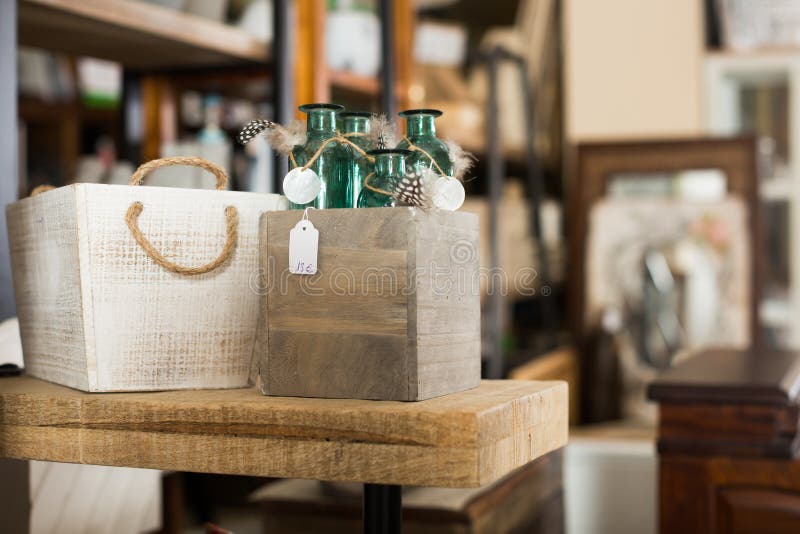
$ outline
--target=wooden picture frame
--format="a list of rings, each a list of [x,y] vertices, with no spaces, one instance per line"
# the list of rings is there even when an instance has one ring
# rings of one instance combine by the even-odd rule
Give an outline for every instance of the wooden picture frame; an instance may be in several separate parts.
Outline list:
[[[584,143],[577,146],[574,178],[568,188],[566,219],[569,260],[567,268],[568,296],[568,318],[574,342],[578,348],[581,390],[579,396],[582,422],[599,422],[619,417],[621,405],[620,391],[594,391],[590,389],[600,377],[595,375],[599,368],[615,367],[616,362],[599,362],[593,360],[591,326],[587,322],[585,312],[586,301],[587,243],[589,214],[594,204],[607,194],[611,177],[624,173],[653,174],[693,169],[717,169],[725,173],[728,192],[740,197],[747,207],[752,259],[749,294],[753,297],[747,311],[751,334],[750,344],[756,347],[761,345],[763,336],[758,317],[758,306],[761,295],[761,274],[763,270],[761,262],[762,237],[759,205],[756,139],[749,136],[728,138],[700,138],[597,142]],[[614,379],[609,374],[606,379]]]
[[[726,174],[728,192],[739,196],[746,203],[748,210],[748,226],[753,254],[750,294],[753,296],[749,311],[753,346],[760,345],[762,338],[758,315],[758,305],[761,295],[761,256],[762,240],[759,207],[756,141],[753,136],[726,138],[701,138],[637,141],[592,142],[578,145],[576,153],[576,174],[569,190],[566,224],[568,231],[569,258],[567,275],[569,284],[568,317],[574,338],[580,346],[588,330],[584,315],[586,280],[586,253],[589,213],[592,206],[607,193],[610,177],[620,173],[654,173],[698,169],[718,169]]]

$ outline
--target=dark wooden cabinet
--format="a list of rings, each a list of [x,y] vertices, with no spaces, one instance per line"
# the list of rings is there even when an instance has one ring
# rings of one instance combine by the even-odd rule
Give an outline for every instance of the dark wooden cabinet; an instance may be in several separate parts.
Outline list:
[[[717,496],[717,531],[726,534],[752,534],[765,532],[764,526],[768,524],[770,534],[797,533],[800,520],[800,493],[785,492],[755,488],[740,488],[732,487],[720,489]]]
[[[700,354],[669,371],[650,386],[649,397],[660,404],[660,414],[658,435],[659,469],[659,524],[661,533],[800,533],[800,438],[798,434],[798,394],[800,390],[800,354],[787,352],[737,351],[709,351]]]

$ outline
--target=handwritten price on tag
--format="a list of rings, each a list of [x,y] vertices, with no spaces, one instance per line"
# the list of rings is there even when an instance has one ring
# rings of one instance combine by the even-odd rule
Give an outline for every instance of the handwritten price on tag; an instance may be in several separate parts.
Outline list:
[[[316,265],[312,264],[307,264],[301,261],[292,269],[290,267],[290,272],[294,274],[312,274],[316,273]]]
[[[312,275],[317,272],[317,261],[319,232],[307,218],[307,210],[302,218],[290,232],[289,243],[289,270],[291,274]]]

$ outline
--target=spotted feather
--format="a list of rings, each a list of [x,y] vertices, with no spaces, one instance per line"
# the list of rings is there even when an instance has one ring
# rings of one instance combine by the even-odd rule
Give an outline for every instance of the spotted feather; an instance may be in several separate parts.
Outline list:
[[[238,139],[241,144],[245,144],[251,141],[252,139],[261,134],[266,130],[275,127],[275,123],[267,120],[257,119],[256,120],[252,120],[246,124],[238,134]]]
[[[393,195],[399,201],[407,205],[416,206],[425,209],[430,208],[431,204],[430,200],[427,195],[423,176],[417,172],[407,175],[402,178],[395,188]]]

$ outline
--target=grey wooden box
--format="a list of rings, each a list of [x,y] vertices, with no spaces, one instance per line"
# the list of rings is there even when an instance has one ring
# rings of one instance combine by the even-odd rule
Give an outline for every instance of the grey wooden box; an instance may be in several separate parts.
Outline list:
[[[265,395],[416,401],[477,387],[480,380],[480,303],[478,249],[478,218],[475,214],[403,207],[393,208],[309,210],[309,218],[319,232],[318,272],[314,275],[289,274],[289,232],[302,217],[302,211],[265,213],[260,220],[261,307],[257,348],[260,388]]]

